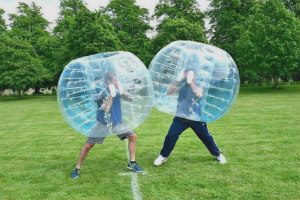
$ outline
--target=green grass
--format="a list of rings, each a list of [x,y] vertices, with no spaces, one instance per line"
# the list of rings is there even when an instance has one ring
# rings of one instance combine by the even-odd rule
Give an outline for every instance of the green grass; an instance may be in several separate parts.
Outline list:
[[[236,103],[228,114],[220,120],[209,125],[209,129],[213,134],[218,145],[230,163],[226,165],[219,165],[204,147],[193,132],[189,130],[182,135],[167,163],[160,167],[154,167],[152,163],[159,152],[165,135],[173,117],[154,110],[148,120],[136,130],[139,136],[137,159],[148,175],[139,176],[140,189],[144,199],[236,199],[300,199],[300,85],[292,86],[284,86],[279,90],[275,90],[265,87],[250,87],[242,88]],[[120,176],[119,174],[127,171],[125,166],[127,162],[125,143],[120,141],[115,137],[107,138],[103,145],[98,145],[92,150],[81,171],[81,178],[74,181],[69,178],[70,171],[74,166],[79,152],[85,141],[84,137],[76,133],[66,125],[58,110],[55,96],[41,96],[37,97],[25,97],[20,100],[13,98],[0,98],[0,199],[108,199],[132,199],[129,176]]]

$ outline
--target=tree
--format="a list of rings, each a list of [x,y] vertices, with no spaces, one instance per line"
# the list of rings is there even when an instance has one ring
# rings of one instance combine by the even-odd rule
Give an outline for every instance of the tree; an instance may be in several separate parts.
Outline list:
[[[68,60],[65,60],[66,63],[72,59],[93,54],[98,53],[102,51],[115,51],[119,45],[119,41],[114,31],[114,29],[107,19],[102,14],[97,12],[93,12],[89,10],[82,4],[75,8],[72,6],[72,9],[75,9],[75,13],[73,12],[66,12],[71,10],[63,6],[61,13],[67,16],[61,16],[56,31],[57,34],[64,46],[68,56]],[[64,0],[62,5],[65,6],[73,5],[67,3],[73,2],[77,3],[81,1],[69,0]]]
[[[111,0],[110,2],[104,10],[104,11],[108,16],[114,27],[118,38],[120,39],[122,49],[129,51],[133,53],[143,60],[146,64],[151,62],[151,55],[149,55],[150,39],[146,36],[147,31],[151,30],[149,23],[150,18],[147,9],[141,8],[135,4],[135,0]]]
[[[183,18],[191,22],[198,22],[203,28],[204,24],[204,14],[202,13],[196,0],[160,0],[158,5],[155,8],[155,13],[154,15],[158,20],[163,21],[167,18],[168,19],[181,19]]]
[[[156,6],[154,16],[160,22],[157,28],[157,34],[153,40],[153,51],[156,52],[169,43],[175,40],[191,40],[201,42],[207,42],[204,29],[204,22],[203,20],[204,16],[200,9],[196,0],[160,0],[159,4]]]
[[[55,44],[56,44],[56,52],[54,52],[54,58],[57,58],[54,60],[55,66],[55,68],[54,81],[57,82],[62,71],[64,66],[73,59],[73,55],[71,55],[72,50],[71,52],[68,46],[67,39],[71,33],[70,34],[70,29],[72,25],[74,22],[75,17],[81,9],[82,10],[87,10],[86,6],[82,0],[61,0],[60,3],[60,10],[59,17],[57,21],[57,25],[55,26],[53,31]]]
[[[300,18],[300,0],[283,0],[283,1],[288,9],[289,9],[293,12],[294,12],[296,16]]]
[[[48,68],[53,68],[53,66],[48,65],[49,61],[46,56],[46,51],[43,51],[43,46],[39,46],[40,44],[39,40],[43,38],[50,37],[50,35],[47,29],[49,23],[42,15],[40,7],[33,3],[31,5],[21,2],[17,8],[17,14],[10,14],[11,26],[10,24],[11,29],[9,32],[10,36],[19,38],[30,43],[41,61],[45,73],[41,74],[41,77],[34,87],[35,89],[35,93],[38,94],[41,87],[46,87],[49,85],[45,84],[51,79],[50,69]]]
[[[286,7],[294,13],[295,13],[295,14],[300,20],[300,0],[283,0],[284,3]],[[293,74],[293,79],[299,81],[300,79],[300,60],[299,58],[298,67],[299,68],[296,68]]]
[[[256,5],[257,2],[252,0],[211,0],[211,8],[207,13],[210,20],[211,26],[209,32],[211,36],[211,43],[225,50],[229,53],[235,58],[238,51],[235,46],[237,41],[240,37],[243,31],[243,27],[247,18],[253,14],[252,8]]]
[[[86,10],[88,10],[87,9],[83,1],[84,0],[61,0],[60,3],[60,10],[59,17],[57,21],[57,25],[54,29],[54,33],[60,37],[60,38],[64,37],[64,33],[68,32],[68,29],[72,23],[73,19],[79,11],[83,9]]]
[[[44,80],[42,86],[45,87],[55,87],[57,84],[59,76],[59,71],[57,65],[57,60],[59,60],[59,56],[58,50],[60,49],[60,45],[61,45],[58,39],[58,38],[51,34],[40,38],[37,42],[37,49],[36,49],[40,54],[39,58],[41,59],[43,67],[48,70],[47,71],[48,75],[50,76],[45,79]]]
[[[158,30],[158,34],[156,36],[153,41],[156,47],[155,52],[158,52],[161,48],[170,43],[177,40],[190,40],[202,42],[206,42],[206,39],[203,28],[200,23],[196,22],[191,22],[183,18],[178,18],[180,19],[169,19],[164,22],[160,27]]]
[[[254,78],[258,78],[262,77],[269,80],[272,78],[275,82],[275,87],[279,87],[279,77],[291,77],[291,73],[298,67],[300,58],[300,23],[298,19],[284,7],[283,3],[279,0],[267,0],[267,1],[257,6],[255,10],[255,14],[248,18],[245,23],[246,25],[243,33],[237,42],[236,46],[238,50],[237,59],[244,79]]]
[[[92,12],[88,10],[82,9],[76,15],[73,22],[70,27],[69,32],[66,39],[67,46],[71,54],[72,58],[76,58],[93,54],[101,52],[109,51],[113,51],[117,50],[119,45],[119,41],[116,35],[112,26],[106,18],[102,14]]]
[[[2,35],[0,38],[0,90],[10,89],[17,93],[20,97],[22,91],[26,90],[34,86],[37,82],[41,81],[42,74],[46,72],[45,71],[40,62],[37,55],[34,50],[30,43],[24,41],[17,38],[18,37],[11,38],[6,35]]]
[[[95,12],[88,10],[84,4],[82,0],[62,0],[60,8],[61,10],[57,25],[54,30],[55,37],[60,45],[57,49],[56,56],[56,70],[57,70],[56,74],[59,75],[63,69],[64,66],[73,59],[80,57],[107,51],[114,51],[119,50],[119,41],[114,31],[112,24],[108,21],[106,16],[99,12]]]
[[[0,34],[5,32],[6,30],[6,26],[4,18],[3,19],[4,10],[0,8]]]
[[[27,41],[30,42],[33,47],[36,48],[37,43],[39,39],[40,38],[46,35],[49,35],[49,32],[47,32],[48,22],[42,15],[41,10],[41,8],[34,3],[30,5],[26,4],[27,3],[20,2],[17,8],[17,14],[10,14],[10,19],[11,23],[10,26],[11,28],[10,35],[15,36],[19,38]]]
[[[0,8],[0,37],[3,37],[4,33],[5,33],[6,29],[5,19],[3,18],[4,12],[4,10]],[[0,89],[0,94],[1,92],[1,87]]]

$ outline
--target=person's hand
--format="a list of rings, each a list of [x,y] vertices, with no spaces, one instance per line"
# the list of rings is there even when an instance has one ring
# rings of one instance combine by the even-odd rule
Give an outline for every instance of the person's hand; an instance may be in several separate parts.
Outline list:
[[[116,95],[116,89],[114,84],[110,84],[109,86],[109,90],[112,97],[115,97]]]
[[[189,71],[187,74],[187,83],[190,84],[191,84],[194,79],[195,75],[194,71]]]

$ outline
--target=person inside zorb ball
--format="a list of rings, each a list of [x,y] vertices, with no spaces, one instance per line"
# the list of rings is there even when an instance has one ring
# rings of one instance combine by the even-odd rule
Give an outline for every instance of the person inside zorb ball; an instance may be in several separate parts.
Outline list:
[[[135,148],[137,136],[132,130],[142,124],[149,114],[153,103],[153,91],[150,73],[142,62],[134,55],[128,52],[111,52],[98,54],[77,59],[70,62],[65,68],[61,75],[58,86],[58,100],[61,112],[69,125],[82,134],[88,137],[86,144],[83,146],[75,168],[71,171],[71,178],[78,178],[80,169],[83,161],[95,144],[102,144],[105,138],[110,135],[116,135],[122,140],[128,138],[129,142],[128,146],[129,150],[130,161],[127,167],[136,172],[143,172],[135,160]]]
[[[61,75],[58,86],[58,102],[63,115],[68,123],[77,131],[89,137],[102,137],[110,135],[118,135],[131,130],[139,126],[147,117],[152,107],[153,102],[151,77],[148,71],[142,62],[135,56],[128,52],[113,52],[111,53],[104,53],[80,58],[70,62],[65,68]]]
[[[168,45],[157,54],[152,61],[149,68],[152,77],[154,88],[154,105],[161,111],[180,117],[196,121],[208,122],[212,122],[222,117],[228,110],[234,101],[239,91],[239,75],[238,70],[234,61],[228,53],[216,47],[210,45],[189,41],[177,41]]]
[[[158,166],[165,162],[175,146],[180,134],[188,128],[192,129],[198,137],[205,145],[212,155],[215,156],[220,163],[226,163],[226,159],[220,152],[212,136],[208,131],[206,122],[212,122],[222,117],[228,110],[236,98],[239,90],[239,74],[235,62],[227,52],[211,45],[190,41],[176,41],[171,43],[158,52],[152,61],[149,68],[152,78],[154,89],[154,104],[157,109],[175,116],[172,124],[165,139],[164,144],[159,156],[153,163]]]
[[[96,90],[98,94],[95,99],[96,104],[97,102],[96,121],[96,125],[94,125],[92,129],[88,132],[89,136],[98,137],[103,137],[107,135],[112,133],[121,134],[129,131],[127,126],[123,122],[122,111],[122,107],[121,102],[122,98],[127,101],[133,102],[133,96],[128,93],[123,89],[119,85],[116,75],[111,72],[107,72],[104,77],[104,88],[106,89],[101,89],[97,88]]]

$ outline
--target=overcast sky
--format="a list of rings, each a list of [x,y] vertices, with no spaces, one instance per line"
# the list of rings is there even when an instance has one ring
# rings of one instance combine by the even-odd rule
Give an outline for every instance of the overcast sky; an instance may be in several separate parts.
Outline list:
[[[42,11],[44,15],[44,16],[49,22],[54,23],[58,16],[59,10],[59,4],[60,0],[0,0],[0,8],[4,9],[6,13],[6,17],[8,13],[15,13],[18,2],[23,1],[21,2],[29,3],[34,2],[41,7],[42,7]],[[136,0],[137,4],[143,7],[148,9],[151,15],[153,13],[155,6],[158,2],[160,0]],[[83,0],[87,3],[87,7],[91,10],[94,10],[99,8],[101,6],[105,6],[108,4],[109,0]],[[208,8],[209,2],[208,0],[198,0],[200,7],[202,11],[206,10]]]

